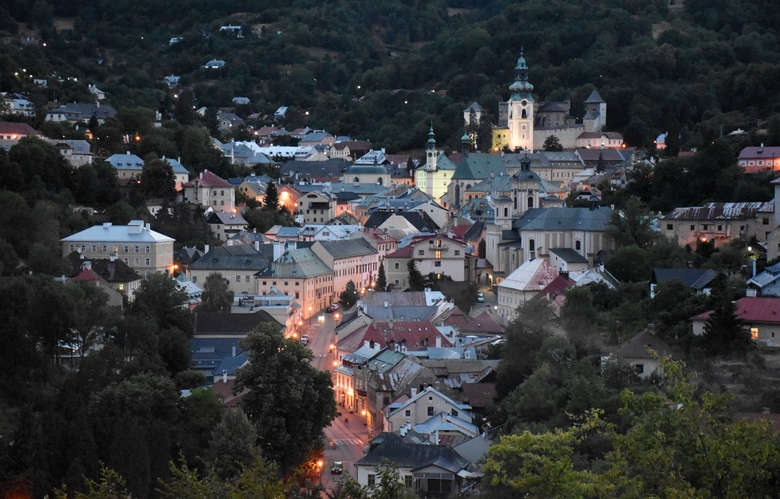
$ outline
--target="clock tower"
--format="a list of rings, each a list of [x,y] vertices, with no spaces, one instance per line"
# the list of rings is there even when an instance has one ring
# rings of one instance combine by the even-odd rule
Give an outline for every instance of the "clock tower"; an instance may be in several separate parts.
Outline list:
[[[508,131],[507,144],[512,152],[516,149],[531,151],[533,146],[534,101],[532,93],[533,87],[528,80],[528,69],[522,47],[515,69],[515,80],[509,87],[511,95],[507,104],[507,123]]]

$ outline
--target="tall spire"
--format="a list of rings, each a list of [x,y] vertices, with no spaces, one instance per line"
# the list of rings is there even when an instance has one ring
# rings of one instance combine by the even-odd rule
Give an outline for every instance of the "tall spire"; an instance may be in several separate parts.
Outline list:
[[[529,93],[533,90],[533,86],[528,80],[528,67],[525,60],[523,47],[521,47],[520,56],[515,67],[515,80],[509,87],[513,94]]]
[[[429,150],[435,150],[436,148],[436,143],[432,126],[432,123],[431,123],[428,135],[428,139],[426,149]]]

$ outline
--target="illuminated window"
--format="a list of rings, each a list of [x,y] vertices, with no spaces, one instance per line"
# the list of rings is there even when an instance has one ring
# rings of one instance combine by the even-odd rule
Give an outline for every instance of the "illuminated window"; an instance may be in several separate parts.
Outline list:
[[[758,328],[752,328],[750,329],[751,337],[753,340],[757,340],[758,338]]]

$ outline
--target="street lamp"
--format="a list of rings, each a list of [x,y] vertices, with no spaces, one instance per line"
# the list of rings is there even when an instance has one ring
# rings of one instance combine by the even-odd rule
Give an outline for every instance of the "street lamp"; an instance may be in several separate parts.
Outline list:
[[[318,460],[316,464],[317,464],[318,469],[319,473],[319,481],[321,485],[322,483],[322,472],[323,464],[324,464],[322,460]]]
[[[756,262],[758,258],[758,253],[754,253],[752,249],[752,246],[748,246],[747,249],[749,253],[749,255],[748,255],[751,260],[752,266],[752,277],[755,278],[756,274]]]

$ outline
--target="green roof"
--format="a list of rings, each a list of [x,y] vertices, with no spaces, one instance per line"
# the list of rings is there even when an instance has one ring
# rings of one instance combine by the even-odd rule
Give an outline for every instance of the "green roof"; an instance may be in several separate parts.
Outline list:
[[[462,155],[452,179],[479,180],[489,178],[492,172],[495,176],[504,175],[508,175],[501,154],[477,153],[471,153]]]

